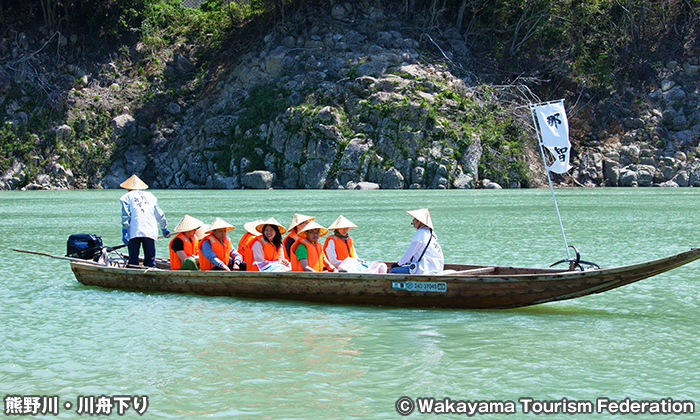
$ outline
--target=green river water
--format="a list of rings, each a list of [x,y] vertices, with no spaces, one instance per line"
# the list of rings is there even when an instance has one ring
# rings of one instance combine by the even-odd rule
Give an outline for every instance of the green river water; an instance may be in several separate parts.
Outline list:
[[[67,237],[74,233],[96,233],[111,247],[121,243],[119,198],[124,190],[0,192],[0,273],[0,394],[3,398],[3,417],[16,418],[18,395],[23,409],[32,408],[24,400],[54,401],[59,407],[32,418],[90,418],[88,398],[115,403],[110,417],[117,417],[117,399],[148,396],[148,408],[140,416],[133,405],[126,410],[126,418],[351,419],[402,418],[397,411],[397,399],[408,396],[415,407],[409,418],[432,418],[434,414],[420,415],[418,399],[434,397],[437,403],[495,401],[514,408],[515,414],[475,413],[476,418],[700,418],[700,263],[696,262],[661,275],[598,295],[512,310],[441,310],[343,306],[156,293],[147,294],[86,287],[76,281],[66,261],[11,251],[13,247],[64,256]],[[238,228],[228,233],[237,244],[246,221],[273,216],[287,226],[294,212],[313,215],[326,227],[341,213],[361,227],[351,230],[359,256],[368,260],[397,260],[409,244],[413,229],[405,211],[428,206],[447,262],[545,267],[566,255],[550,190],[348,191],[155,191],[172,229],[186,212],[209,223],[218,215]],[[646,261],[700,246],[700,189],[557,189],[556,194],[569,244],[577,246],[584,259],[609,267]],[[552,406],[539,401],[590,403],[596,411],[605,397],[612,401],[693,402],[695,413],[612,415],[609,410],[575,415],[560,408],[553,414],[533,414]],[[159,240],[157,256],[167,257],[167,241]],[[526,412],[523,398],[532,398],[531,411]],[[451,413],[438,418],[466,417]]]

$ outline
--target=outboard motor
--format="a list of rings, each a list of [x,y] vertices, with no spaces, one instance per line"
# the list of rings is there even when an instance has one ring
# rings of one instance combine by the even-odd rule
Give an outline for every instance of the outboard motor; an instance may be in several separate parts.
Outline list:
[[[96,260],[102,252],[103,244],[101,237],[93,234],[72,234],[67,241],[67,257],[77,258],[87,260]]]

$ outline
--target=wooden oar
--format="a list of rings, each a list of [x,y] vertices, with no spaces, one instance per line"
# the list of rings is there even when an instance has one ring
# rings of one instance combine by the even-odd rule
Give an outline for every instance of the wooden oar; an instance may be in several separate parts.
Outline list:
[[[49,257],[57,259],[61,259],[65,260],[81,262],[103,266],[102,265],[93,261],[70,257],[60,256],[50,254],[46,253],[26,250],[17,249],[13,248],[13,251],[32,254]]]

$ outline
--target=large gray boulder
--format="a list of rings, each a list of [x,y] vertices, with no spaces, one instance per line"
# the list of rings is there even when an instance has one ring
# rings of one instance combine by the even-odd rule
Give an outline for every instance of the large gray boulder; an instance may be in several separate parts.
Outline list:
[[[321,159],[313,159],[308,161],[300,167],[299,186],[308,189],[323,189],[326,183],[328,173],[331,167],[330,163]]]
[[[276,178],[275,174],[269,171],[258,170],[251,172],[245,174],[243,181],[245,187],[252,189],[270,189],[272,185]]]
[[[124,135],[132,134],[135,130],[136,126],[136,122],[133,116],[128,114],[119,115],[112,119],[113,135],[117,137]]]
[[[400,171],[394,167],[390,167],[384,174],[381,184],[381,189],[404,189],[404,178]]]

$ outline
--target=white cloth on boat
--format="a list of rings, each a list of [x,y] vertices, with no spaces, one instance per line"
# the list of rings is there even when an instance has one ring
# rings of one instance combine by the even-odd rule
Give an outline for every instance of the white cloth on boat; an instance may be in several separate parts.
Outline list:
[[[258,267],[259,271],[264,272],[284,272],[291,271],[291,268],[286,266],[282,263],[266,261],[261,262],[263,263],[255,263]]]
[[[155,240],[159,237],[159,225],[161,230],[167,228],[167,221],[163,212],[158,205],[156,197],[152,193],[141,190],[132,190],[123,195],[120,199],[122,210],[122,222],[123,228],[128,230],[128,239],[143,237]]]
[[[349,257],[344,260],[337,265],[336,266],[340,272],[357,273],[386,273],[387,271],[386,264],[379,262],[370,262],[362,260],[355,258]]]
[[[413,236],[412,241],[408,248],[398,262],[399,266],[414,263],[418,264],[414,274],[434,274],[443,270],[444,266],[444,257],[435,232],[424,226],[416,229],[416,231]]]

